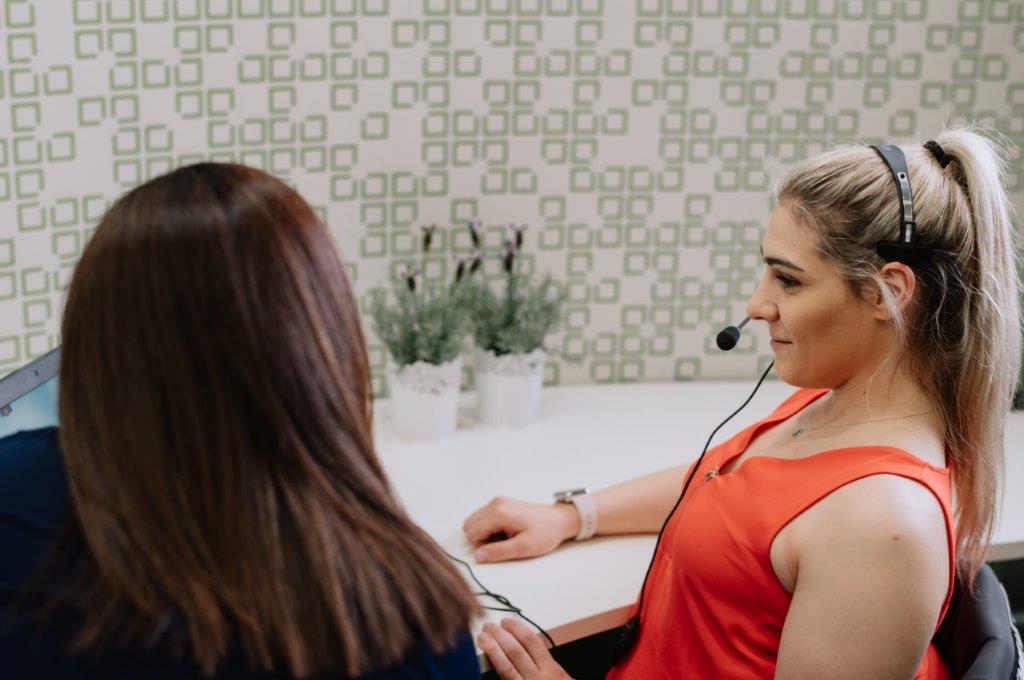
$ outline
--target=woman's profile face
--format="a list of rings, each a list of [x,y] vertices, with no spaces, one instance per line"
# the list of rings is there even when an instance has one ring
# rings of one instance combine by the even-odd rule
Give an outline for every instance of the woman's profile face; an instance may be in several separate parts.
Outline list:
[[[774,370],[783,381],[799,387],[825,388],[840,385],[864,368],[881,360],[885,347],[880,324],[874,319],[872,307],[863,299],[855,297],[840,276],[838,268],[816,251],[815,234],[796,220],[786,205],[782,204],[773,210],[761,248],[766,267],[756,289],[746,305],[750,319],[766,321],[772,340],[771,345],[775,361]]]

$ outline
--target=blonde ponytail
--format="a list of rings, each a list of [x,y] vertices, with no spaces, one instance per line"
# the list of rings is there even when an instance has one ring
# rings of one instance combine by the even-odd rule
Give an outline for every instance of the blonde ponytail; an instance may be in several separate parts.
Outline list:
[[[933,139],[950,159],[946,167],[920,142],[901,147],[907,158],[912,184],[919,242],[935,249],[936,257],[914,268],[921,289],[915,310],[903,312],[877,274],[884,262],[875,252],[875,243],[896,240],[900,222],[897,192],[887,167],[873,149],[862,145],[843,145],[800,163],[784,177],[775,192],[774,203],[786,203],[818,235],[821,252],[836,265],[855,295],[871,289],[881,294],[892,316],[895,345],[884,365],[888,367],[904,361],[943,418],[947,456],[952,471],[958,576],[970,583],[989,546],[1002,488],[1004,465],[1004,429],[1021,365],[1020,282],[1015,259],[1018,242],[1011,219],[1013,210],[1005,188],[1007,141],[996,133],[975,125],[953,124]]]

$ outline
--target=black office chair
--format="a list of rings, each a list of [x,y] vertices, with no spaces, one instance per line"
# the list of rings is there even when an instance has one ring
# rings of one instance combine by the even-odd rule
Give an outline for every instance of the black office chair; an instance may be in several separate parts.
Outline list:
[[[952,600],[944,622],[932,640],[956,680],[1024,680],[1023,656],[1021,638],[1012,621],[1007,594],[990,566],[984,565],[977,574],[974,593],[966,593],[959,580],[955,584]]]

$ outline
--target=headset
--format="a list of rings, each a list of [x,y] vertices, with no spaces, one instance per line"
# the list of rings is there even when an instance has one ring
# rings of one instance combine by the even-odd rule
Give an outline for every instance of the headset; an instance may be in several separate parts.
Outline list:
[[[905,155],[899,147],[894,145],[871,145],[888,167],[895,181],[900,207],[900,230],[898,241],[884,241],[876,244],[876,253],[887,262],[897,261],[912,266],[927,262],[935,249],[921,245],[918,241],[909,170]],[[639,636],[641,615],[647,582],[665,530],[669,522],[676,512],[715,434],[750,402],[773,367],[772,361],[758,381],[748,399],[721,423],[710,435],[701,454],[691,468],[678,498],[662,524],[639,594],[636,612],[623,627],[615,651],[613,665],[622,661],[634,647]],[[716,344],[723,351],[732,350],[738,342],[741,329],[751,320],[747,316],[739,325],[726,327],[717,335]],[[930,141],[923,145],[936,156],[944,169],[950,159],[936,142]]]

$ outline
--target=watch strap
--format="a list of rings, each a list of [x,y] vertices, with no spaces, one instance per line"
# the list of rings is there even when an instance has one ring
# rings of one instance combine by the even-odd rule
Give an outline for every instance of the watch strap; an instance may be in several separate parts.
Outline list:
[[[574,540],[579,541],[586,540],[594,536],[597,530],[597,511],[595,502],[591,493],[585,493],[571,496],[570,500],[573,504],[578,512],[580,523],[580,528]]]

